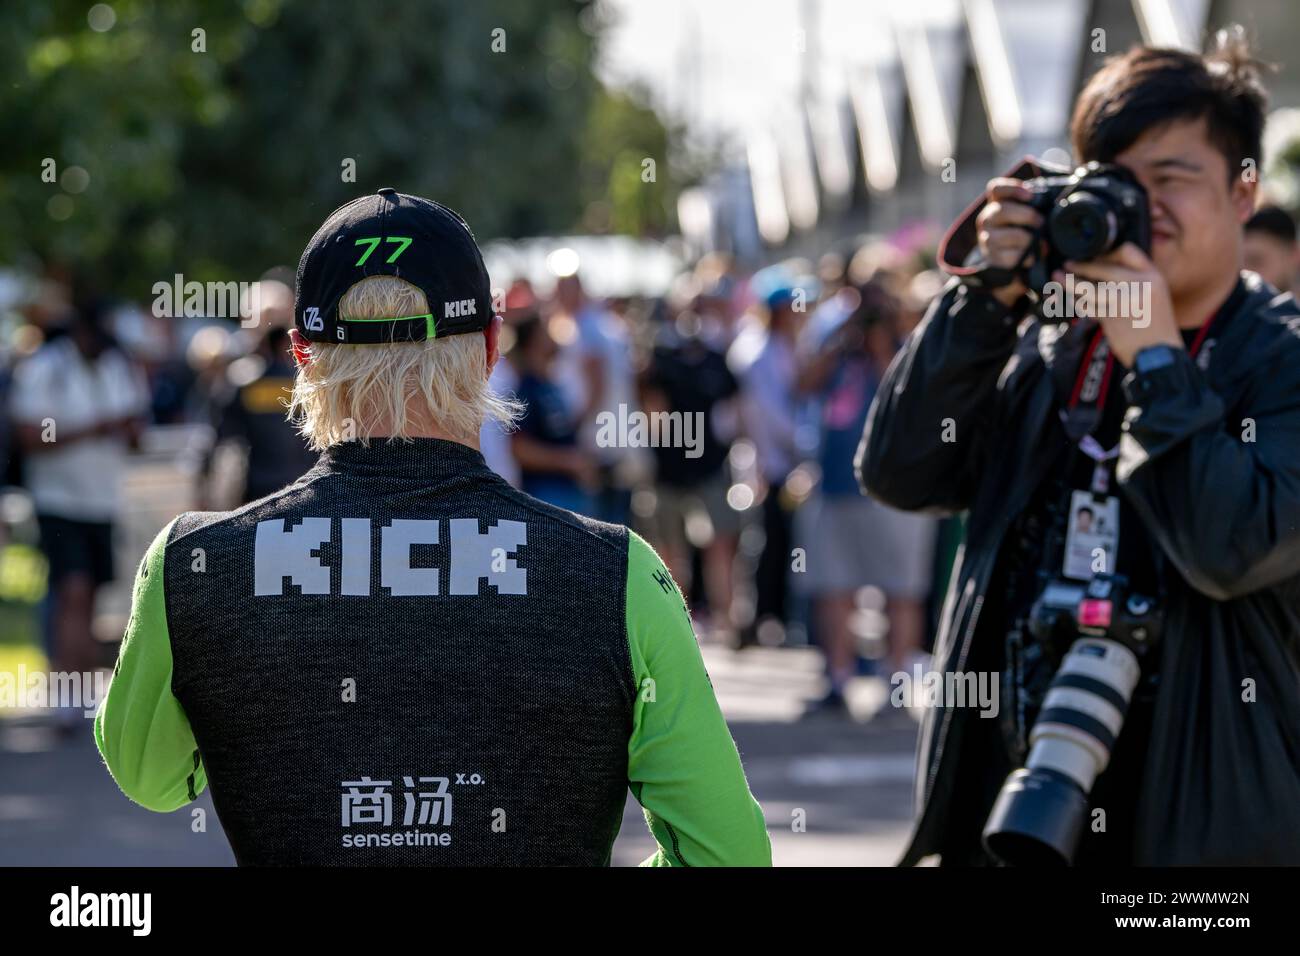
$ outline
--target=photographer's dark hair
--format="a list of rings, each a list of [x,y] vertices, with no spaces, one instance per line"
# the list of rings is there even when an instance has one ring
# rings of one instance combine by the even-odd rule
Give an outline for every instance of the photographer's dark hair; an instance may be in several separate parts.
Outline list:
[[[1227,159],[1230,179],[1241,173],[1243,159],[1260,160],[1267,97],[1259,75],[1268,67],[1254,58],[1240,26],[1218,31],[1212,51],[1202,55],[1175,49],[1136,47],[1110,60],[1087,82],[1076,103],[1069,132],[1078,162],[1110,162],[1148,131],[1171,121],[1206,119],[1209,138]]]

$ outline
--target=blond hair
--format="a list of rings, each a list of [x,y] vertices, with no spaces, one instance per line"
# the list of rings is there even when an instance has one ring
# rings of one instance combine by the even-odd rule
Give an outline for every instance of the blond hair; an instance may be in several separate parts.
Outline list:
[[[411,433],[435,428],[460,441],[474,440],[487,419],[511,426],[522,413],[522,407],[512,399],[494,394],[488,386],[485,343],[481,335],[460,334],[427,341],[353,345],[311,342],[311,361],[297,370],[288,414],[313,450],[320,451],[339,443],[360,439],[364,445],[375,435],[409,438]],[[376,276],[361,280],[346,293],[338,305],[338,314],[355,320],[423,315],[430,310],[423,291],[396,276]]]

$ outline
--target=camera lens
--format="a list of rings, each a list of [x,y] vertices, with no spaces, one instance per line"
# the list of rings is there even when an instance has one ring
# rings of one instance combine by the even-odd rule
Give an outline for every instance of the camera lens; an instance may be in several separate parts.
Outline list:
[[[1053,207],[1049,216],[1048,229],[1051,243],[1067,260],[1086,261],[1106,253],[1113,247],[1118,236],[1118,220],[1110,205],[1104,198],[1086,190],[1079,190],[1072,193]]]
[[[1031,750],[1025,767],[1011,775],[1000,792],[984,831],[985,844],[996,857],[1013,865],[1035,865],[1049,861],[1067,865],[1072,859],[1088,807],[1088,795],[1097,776],[1105,769],[1140,674],[1140,664],[1130,648],[1112,639],[1087,637],[1076,640],[1057,672],[1030,735]]]

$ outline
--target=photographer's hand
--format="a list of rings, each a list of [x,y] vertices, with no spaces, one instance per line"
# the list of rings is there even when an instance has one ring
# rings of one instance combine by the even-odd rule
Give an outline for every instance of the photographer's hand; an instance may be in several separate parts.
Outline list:
[[[1176,320],[1166,281],[1149,257],[1134,243],[1126,243],[1107,255],[1087,262],[1069,262],[1053,276],[1059,282],[1064,282],[1065,272],[1075,276],[1076,302],[1080,282],[1124,283],[1124,287],[1113,286],[1110,290],[1094,287],[1092,296],[1094,316],[1102,326],[1112,353],[1123,366],[1131,368],[1136,353],[1149,345],[1164,344],[1181,349],[1184,345]],[[1117,302],[1128,303],[1127,314],[1114,314],[1121,310],[1105,307]]]
[[[984,259],[989,265],[1010,269],[1019,265],[1043,221],[1041,214],[1028,204],[1031,194],[1018,179],[996,178],[989,181],[986,191],[987,203],[977,216],[978,246]],[[1005,286],[992,290],[991,294],[1004,305],[1011,306],[1028,290],[1021,281],[1017,280]]]

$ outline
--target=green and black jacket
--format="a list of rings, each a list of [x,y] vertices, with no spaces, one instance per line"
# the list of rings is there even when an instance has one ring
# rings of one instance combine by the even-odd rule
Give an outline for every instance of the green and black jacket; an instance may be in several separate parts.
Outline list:
[[[94,724],[97,743],[112,776],[131,799],[155,811],[175,811],[209,786],[221,823],[240,864],[607,865],[630,786],[659,846],[649,865],[770,865],[770,841],[706,673],[682,596],[656,553],[634,533],[539,503],[491,473],[476,450],[451,442],[422,438],[411,442],[347,443],[328,450],[310,472],[282,491],[230,513],[183,513],[159,534],[137,572],[132,615],[110,690]]]

